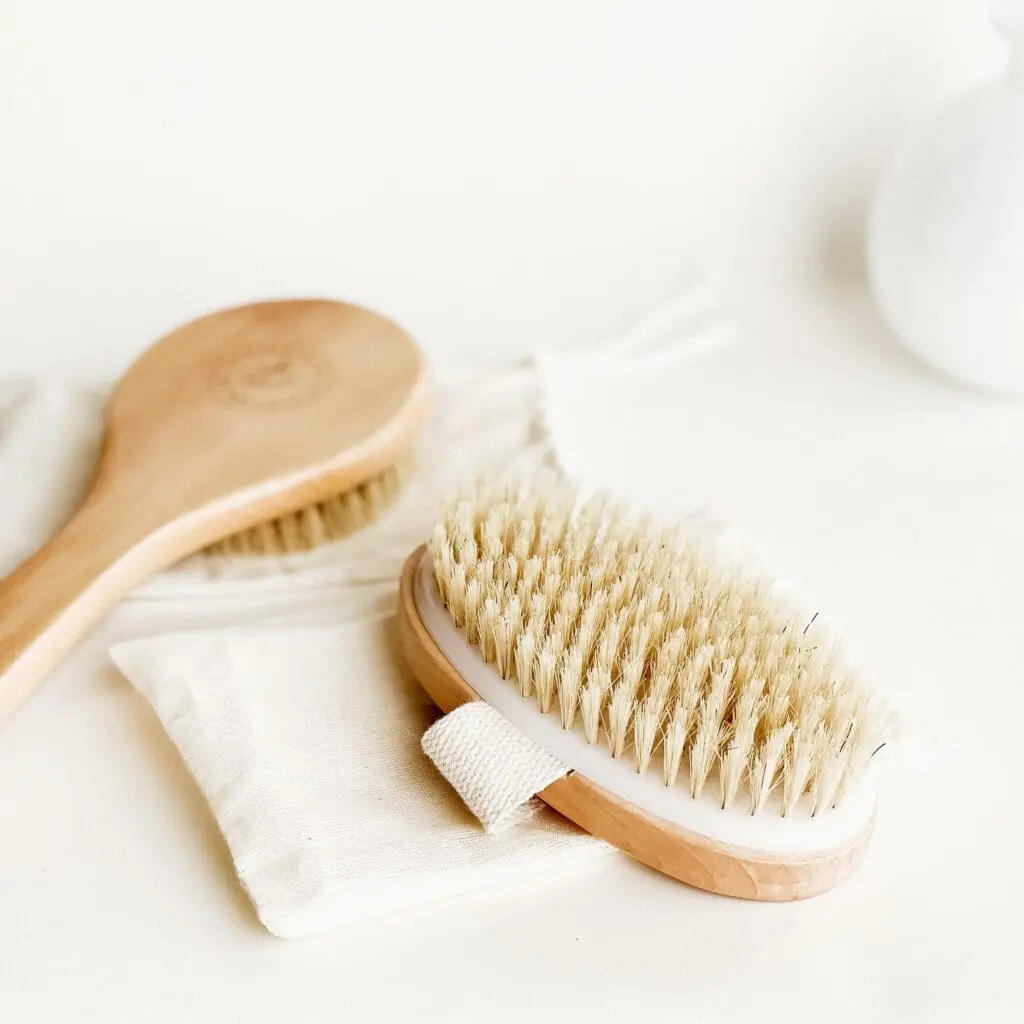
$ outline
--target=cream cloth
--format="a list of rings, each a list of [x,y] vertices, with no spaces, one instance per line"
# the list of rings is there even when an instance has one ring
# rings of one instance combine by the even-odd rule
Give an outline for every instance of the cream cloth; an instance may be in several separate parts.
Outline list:
[[[450,483],[495,463],[505,468],[555,464],[572,471],[586,447],[571,406],[561,399],[587,378],[609,385],[623,369],[651,373],[662,362],[700,349],[708,338],[708,323],[694,316],[689,292],[627,337],[600,351],[569,356],[538,356],[521,364],[472,374],[444,372],[416,475],[395,507],[362,533],[309,554],[262,560],[195,557],[151,580],[130,598],[166,608],[168,623],[212,602],[238,609],[261,629],[179,633],[118,645],[111,655],[130,681],[149,699],[200,787],[228,842],[240,878],[266,927],[282,936],[298,936],[592,855],[607,848],[547,810],[530,803],[524,820],[497,836],[482,832],[420,751],[420,738],[430,719],[425,700],[396,658],[388,626],[403,558],[427,536],[436,499]],[[36,507],[52,510],[47,530],[82,497],[87,456],[96,449],[99,421],[96,394],[65,389],[55,399],[48,388],[22,388],[17,415],[0,424],[0,472],[12,449],[10,479],[24,481],[18,466],[34,465]],[[0,556],[16,562],[40,538],[0,524]],[[324,628],[299,630],[273,624],[301,603]]]
[[[282,937],[299,936],[524,875],[537,869],[554,870],[602,852],[606,847],[541,806],[531,805],[516,828],[489,836],[477,826],[419,749],[419,738],[437,712],[398,659],[392,634],[393,619],[384,618],[332,627],[174,634],[117,645],[111,653],[117,665],[151,702],[214,811],[232,854],[238,875],[268,930]]]
[[[0,382],[0,511],[0,576],[4,577],[50,537],[80,503],[91,477],[102,434],[103,395],[97,391],[43,382]]]

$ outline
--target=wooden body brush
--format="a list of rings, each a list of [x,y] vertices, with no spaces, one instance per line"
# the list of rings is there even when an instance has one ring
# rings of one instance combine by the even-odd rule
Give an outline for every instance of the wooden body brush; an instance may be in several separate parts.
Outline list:
[[[861,862],[876,814],[872,758],[884,741],[882,705],[815,619],[801,614],[761,579],[725,566],[705,543],[657,527],[598,496],[581,504],[569,484],[548,480],[526,485],[474,485],[451,498],[440,515],[431,542],[410,555],[402,577],[399,613],[400,641],[411,670],[435,702],[446,712],[469,700],[484,700],[534,743],[566,766],[568,772],[538,795],[575,823],[668,875],[712,892],[763,900],[791,900],[815,895],[841,882]]]
[[[311,529],[328,529],[315,507],[340,492],[374,488],[408,453],[426,409],[425,367],[416,346],[398,326],[367,310],[334,302],[309,300],[260,303],[215,313],[177,329],[144,353],[120,381],[108,405],[106,434],[96,479],[81,509],[51,542],[0,583],[0,720],[12,712],[94,622],[149,575],[225,537],[281,516],[266,547],[290,547],[289,539]]]

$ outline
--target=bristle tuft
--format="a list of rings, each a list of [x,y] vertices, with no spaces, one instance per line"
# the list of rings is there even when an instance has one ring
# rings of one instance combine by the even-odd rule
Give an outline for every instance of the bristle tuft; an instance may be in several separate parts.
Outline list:
[[[210,556],[279,556],[307,551],[323,545],[339,541],[374,522],[393,505],[401,491],[406,470],[399,466],[391,468],[353,489],[297,511],[254,526],[209,545],[203,552]]]

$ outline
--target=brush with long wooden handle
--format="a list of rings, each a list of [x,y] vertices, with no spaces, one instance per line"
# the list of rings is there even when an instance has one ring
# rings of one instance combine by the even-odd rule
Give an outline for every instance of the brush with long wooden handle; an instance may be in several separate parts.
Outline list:
[[[213,314],[175,330],[143,354],[120,381],[108,406],[106,434],[96,479],[81,509],[51,542],[0,583],[0,721],[12,713],[96,621],[149,575],[225,537],[357,488],[389,471],[407,455],[426,408],[425,366],[416,345],[399,327],[369,310],[328,301],[309,300],[259,303]]]

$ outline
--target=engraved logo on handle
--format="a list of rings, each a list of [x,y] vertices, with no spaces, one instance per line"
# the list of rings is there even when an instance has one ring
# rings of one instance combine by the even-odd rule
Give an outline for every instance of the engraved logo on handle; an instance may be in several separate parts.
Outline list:
[[[299,404],[323,389],[329,379],[328,367],[311,353],[296,345],[264,345],[251,348],[234,358],[213,377],[213,389],[219,399],[234,405],[257,406],[287,406]]]

